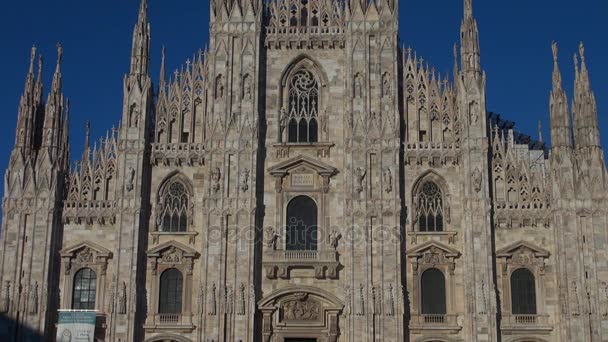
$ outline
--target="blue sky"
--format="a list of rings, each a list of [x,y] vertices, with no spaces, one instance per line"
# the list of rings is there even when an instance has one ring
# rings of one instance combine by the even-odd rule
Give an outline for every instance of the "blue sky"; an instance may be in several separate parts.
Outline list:
[[[0,83],[0,110],[3,120],[0,130],[0,170],[5,170],[13,144],[18,103],[28,65],[30,47],[35,43],[45,58],[45,91],[49,90],[56,57],[55,43],[62,42],[65,51],[63,69],[64,91],[71,101],[71,137],[73,158],[81,155],[85,121],[92,120],[92,138],[100,137],[120,119],[122,99],[122,76],[128,71],[132,29],[136,19],[139,0],[76,1],[72,0],[29,0],[7,2],[0,13],[0,39],[2,46],[0,61],[2,79]],[[608,47],[606,35],[608,31],[608,0],[578,0],[575,5],[571,0],[515,0],[505,1],[475,0],[474,5],[481,33],[482,64],[488,75],[488,109],[502,114],[504,118],[515,121],[520,131],[537,137],[537,120],[543,120],[545,138],[549,136],[548,98],[551,85],[552,56],[550,46],[552,39],[560,43],[560,57],[565,86],[572,97],[573,67],[572,57],[581,39],[585,42],[592,83],[597,99],[603,142],[608,141]],[[458,38],[462,9],[462,0],[438,0],[408,1],[400,0],[400,39],[443,74],[452,70],[452,45]],[[150,0],[150,19],[152,27],[152,77],[157,80],[162,46],[166,46],[168,71],[177,68],[208,42],[208,0]]]

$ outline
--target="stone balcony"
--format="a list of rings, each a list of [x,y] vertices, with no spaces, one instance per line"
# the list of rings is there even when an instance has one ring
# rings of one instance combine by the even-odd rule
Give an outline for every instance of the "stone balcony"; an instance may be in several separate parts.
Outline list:
[[[264,256],[263,265],[268,279],[289,279],[291,275],[291,271],[295,269],[314,270],[314,277],[318,279],[337,279],[339,268],[338,254],[335,250],[315,251],[297,251],[276,250],[272,251],[265,251]]]
[[[156,313],[158,314],[148,315],[144,328],[147,332],[164,331],[172,331],[186,333],[192,332],[195,328],[192,322],[192,315],[188,314],[164,314]]]
[[[501,322],[501,330],[505,335],[525,333],[534,334],[549,334],[553,329],[552,325],[549,322],[549,315],[517,315],[503,314]]]
[[[117,201],[100,201],[93,200],[89,201],[64,201],[63,218],[64,223],[72,223],[80,224],[81,222],[85,222],[91,224],[95,222],[102,224],[113,224],[115,221],[117,205]]]
[[[308,48],[306,49],[327,48],[344,48],[345,44],[345,27],[341,25],[333,26],[293,26],[267,27],[266,34],[265,47],[273,49],[283,49],[281,48],[297,49]]]
[[[154,143],[152,146],[152,154],[151,163],[154,165],[163,165],[168,166],[172,165],[176,166],[180,166],[184,165],[191,166],[197,165],[202,166],[204,162],[205,151],[203,143]]]
[[[425,332],[431,332],[453,334],[457,333],[463,328],[458,325],[458,315],[442,314],[414,314],[411,316],[410,327],[411,332],[418,334]]]
[[[404,143],[405,156],[404,160],[406,165],[426,165],[431,166],[458,165],[460,162],[460,147],[458,143],[436,142],[417,142],[413,143]]]

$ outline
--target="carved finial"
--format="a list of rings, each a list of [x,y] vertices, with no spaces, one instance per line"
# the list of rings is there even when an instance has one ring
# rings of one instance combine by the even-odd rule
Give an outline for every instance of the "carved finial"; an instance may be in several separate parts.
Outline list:
[[[57,68],[55,72],[59,72],[61,67],[61,63],[63,60],[63,48],[60,43],[57,43]]]
[[[574,60],[575,72],[578,76],[579,70],[579,64],[578,55],[576,54],[575,53],[573,58]]]
[[[585,61],[585,50],[584,43],[581,41],[579,44],[579,53],[581,57],[583,64]]]
[[[166,50],[164,45],[162,48],[161,59],[160,78],[160,82],[159,82],[162,88],[165,84],[165,72],[166,54]]]
[[[464,7],[465,17],[471,17],[473,14],[473,9],[472,0],[464,0]]]
[[[558,46],[556,42],[554,40],[552,43],[552,49],[554,62],[557,63],[558,59]]]
[[[540,119],[538,122],[538,136],[539,142],[541,142],[542,144],[543,140],[542,126],[542,122]]]
[[[85,149],[86,151],[89,147],[90,135],[90,129],[91,125],[89,120],[87,120],[85,124]]]
[[[34,70],[34,63],[36,55],[36,53],[37,49],[35,45],[31,48],[30,62],[29,71],[30,74],[33,74]]]

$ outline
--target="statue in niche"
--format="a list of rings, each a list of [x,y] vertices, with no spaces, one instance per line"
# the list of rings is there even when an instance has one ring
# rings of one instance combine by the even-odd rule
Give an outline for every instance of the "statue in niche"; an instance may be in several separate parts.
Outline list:
[[[124,283],[123,281],[119,288],[118,301],[118,314],[126,314],[127,310],[126,285],[125,281]]]
[[[572,315],[575,316],[579,316],[580,314],[580,306],[578,294],[578,290],[576,281],[573,281],[572,284],[571,289],[572,295],[574,298],[574,304],[572,308]]]
[[[214,282],[212,285],[211,291],[209,292],[208,315],[215,316],[217,313],[217,305],[216,292],[217,288]]]
[[[361,76],[362,75],[358,74],[355,76],[354,85],[354,97],[357,98],[362,98],[363,96],[363,88]]]
[[[221,187],[220,183],[221,177],[221,172],[219,167],[215,167],[212,172],[211,174],[213,185],[212,184],[213,191],[217,193],[220,189]]]
[[[37,281],[30,287],[29,298],[29,304],[28,302],[29,309],[29,313],[32,314],[37,314],[38,312],[38,304],[39,300],[38,293],[38,283]]]
[[[1,300],[0,313],[6,313],[9,311],[10,305],[10,281],[5,281],[4,285],[2,289]]]
[[[241,175],[240,179],[241,183],[241,190],[242,192],[246,192],[249,188],[249,179],[250,173],[249,169],[246,168],[241,171]]]
[[[127,181],[126,188],[128,192],[129,192],[133,191],[134,188],[135,170],[132,166],[129,166],[127,173]]]
[[[383,180],[386,194],[387,193],[391,193],[393,188],[392,181],[392,173],[390,168],[389,167],[385,167],[383,171]]]
[[[469,107],[470,121],[471,124],[477,124],[477,123],[479,119],[480,111],[479,104],[475,101],[473,101],[470,105]]]
[[[364,180],[367,172],[364,168],[358,167],[355,171],[356,182],[356,186],[355,189],[357,193],[359,193],[363,192],[364,188]]]
[[[473,187],[475,191],[476,192],[480,192],[482,188],[482,181],[483,183],[482,175],[479,169],[477,168],[473,171],[472,176]]]
[[[130,107],[129,118],[129,127],[138,127],[140,118],[140,112],[136,104],[134,104]]]
[[[385,97],[391,97],[391,78],[389,74],[387,73],[386,72],[383,76],[382,83],[382,96]]]
[[[243,98],[249,100],[252,98],[252,87],[249,75],[245,75],[245,76],[243,79]]]

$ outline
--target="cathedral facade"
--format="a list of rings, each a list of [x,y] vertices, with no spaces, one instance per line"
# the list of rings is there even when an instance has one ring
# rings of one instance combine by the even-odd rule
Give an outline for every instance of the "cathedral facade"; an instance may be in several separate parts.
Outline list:
[[[130,70],[124,77],[123,111],[118,126],[96,143],[87,136],[81,159],[72,167],[68,137],[69,103],[62,92],[61,46],[50,93],[43,99],[41,63],[34,48],[18,113],[15,143],[5,177],[0,255],[0,313],[9,323],[0,327],[1,341],[53,341],[59,310],[96,310],[97,316],[96,341],[257,342],[441,342],[470,341],[507,342],[608,341],[608,177],[600,141],[596,106],[582,43],[576,59],[576,80],[572,105],[562,86],[557,45],[553,44],[553,89],[550,95],[551,148],[515,130],[512,122],[486,110],[486,82],[472,0],[464,0],[464,12],[452,77],[441,77],[410,49],[401,49],[398,37],[398,0],[210,0],[210,46],[185,62],[181,70],[166,77],[164,51],[158,86],[150,78],[150,25],[147,18],[147,0],[142,1],[134,31]]]

